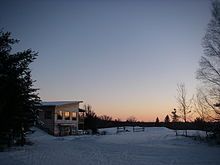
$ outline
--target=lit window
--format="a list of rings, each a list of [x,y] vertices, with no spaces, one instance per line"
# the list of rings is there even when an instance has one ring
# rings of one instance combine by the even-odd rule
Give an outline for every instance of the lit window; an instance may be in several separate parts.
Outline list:
[[[63,116],[63,115],[62,111],[58,111],[57,115],[57,119],[60,120],[62,120]]]
[[[76,112],[72,112],[72,120],[76,120],[77,119],[77,115]]]
[[[66,120],[70,120],[70,112],[64,112],[65,121]]]

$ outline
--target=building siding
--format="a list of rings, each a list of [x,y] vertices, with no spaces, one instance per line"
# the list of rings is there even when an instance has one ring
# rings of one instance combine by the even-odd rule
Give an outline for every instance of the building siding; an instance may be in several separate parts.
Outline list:
[[[55,120],[54,121],[55,117],[55,112],[54,114],[55,107],[41,107],[39,111],[39,118],[41,122],[40,128],[41,127],[46,131],[51,134],[54,134],[54,130]],[[51,111],[51,119],[45,119],[45,115],[46,111]]]
[[[62,135],[61,132],[61,127],[67,127],[70,131],[72,134],[74,131],[78,132],[79,118],[78,120],[79,114],[79,102],[75,103],[70,103],[62,105],[52,106],[42,106],[38,109],[40,109],[39,113],[39,117],[42,123],[41,127],[47,132],[56,136]],[[45,119],[45,115],[46,111],[51,111],[52,117],[51,119]],[[64,112],[70,112],[70,118],[69,120],[65,120],[64,116]],[[63,115],[62,119],[57,119],[57,117],[60,110],[63,114]],[[76,120],[72,120],[72,112],[75,112],[76,114]]]

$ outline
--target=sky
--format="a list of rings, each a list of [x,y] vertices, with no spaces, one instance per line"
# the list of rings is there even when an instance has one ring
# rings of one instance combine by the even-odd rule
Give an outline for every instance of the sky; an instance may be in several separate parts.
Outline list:
[[[141,121],[155,121],[157,115],[161,121],[177,106],[176,102],[177,88],[177,83],[185,83],[187,91],[188,97],[192,96],[199,82],[196,79],[196,71],[199,67],[198,63],[203,53],[203,49],[201,45],[208,23],[211,17],[211,0],[104,0],[65,0],[61,1],[55,0],[40,0],[36,1],[32,0],[0,0],[0,28],[6,31],[12,32],[12,36],[20,40],[19,44],[15,45],[13,51],[21,51],[30,48],[38,53],[38,57],[31,66],[32,72],[32,78],[36,81],[34,85],[39,89],[39,95],[43,101],[74,100],[81,100],[85,103],[91,105],[93,110],[99,115],[107,115],[124,120],[131,116]]]

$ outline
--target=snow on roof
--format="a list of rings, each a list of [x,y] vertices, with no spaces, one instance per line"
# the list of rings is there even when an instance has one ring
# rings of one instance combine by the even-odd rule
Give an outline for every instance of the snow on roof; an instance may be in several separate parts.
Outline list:
[[[45,106],[59,106],[69,104],[80,103],[83,101],[55,101],[49,102],[51,101],[47,102],[49,101],[44,101],[40,103],[42,104],[40,105]]]

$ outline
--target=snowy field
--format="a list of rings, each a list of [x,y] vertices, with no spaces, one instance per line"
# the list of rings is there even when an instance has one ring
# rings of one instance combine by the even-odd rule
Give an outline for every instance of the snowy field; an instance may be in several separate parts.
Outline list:
[[[35,133],[28,137],[35,143],[31,146],[20,147],[4,152],[0,152],[0,165],[119,165],[123,164],[134,165],[210,165],[220,165],[220,146],[217,146],[204,143],[180,136],[176,137],[174,132],[166,128],[145,128],[145,132],[132,132],[132,128],[128,128],[131,132],[123,132],[116,135],[116,128],[111,128],[107,129],[103,129],[108,133],[106,135],[94,136],[90,135],[61,137],[54,137],[49,135],[38,129]],[[203,132],[191,131],[190,134],[198,134],[203,135]]]

